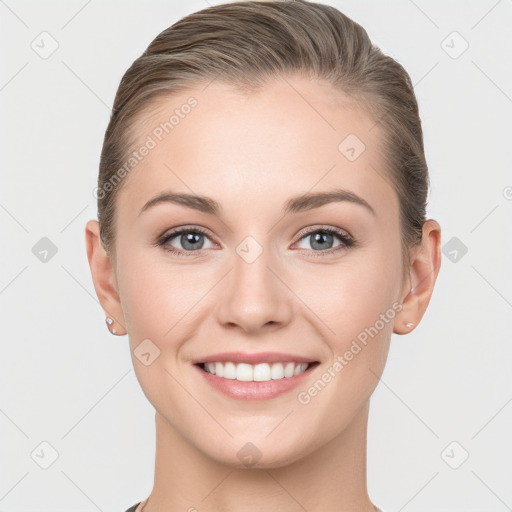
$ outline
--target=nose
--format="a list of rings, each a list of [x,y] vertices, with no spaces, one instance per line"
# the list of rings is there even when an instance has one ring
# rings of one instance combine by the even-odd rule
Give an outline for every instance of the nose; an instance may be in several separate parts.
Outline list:
[[[293,294],[286,284],[286,277],[282,266],[276,258],[272,258],[266,249],[253,261],[242,252],[233,254],[233,267],[223,281],[222,285],[223,289],[219,301],[217,312],[218,321],[225,327],[232,328],[238,327],[247,333],[256,333],[262,330],[282,328],[290,322],[294,313]]]

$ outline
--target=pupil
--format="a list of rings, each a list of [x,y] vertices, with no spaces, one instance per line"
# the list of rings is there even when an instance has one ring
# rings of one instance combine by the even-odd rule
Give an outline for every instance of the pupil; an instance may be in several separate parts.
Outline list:
[[[315,243],[317,246],[316,248],[325,249],[325,244],[331,242],[332,244],[332,241],[333,235],[329,233],[325,232],[317,232],[314,236],[314,240],[312,244],[312,245],[315,249]]]
[[[197,243],[202,235],[197,233],[189,233],[185,235],[182,235],[182,245],[187,249],[195,249],[202,246],[202,244],[198,245]]]

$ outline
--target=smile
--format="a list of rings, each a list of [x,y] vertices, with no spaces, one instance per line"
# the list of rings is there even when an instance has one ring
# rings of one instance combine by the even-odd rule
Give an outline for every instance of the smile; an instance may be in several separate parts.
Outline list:
[[[318,361],[306,363],[282,362],[250,364],[246,363],[235,363],[230,361],[222,362],[211,362],[193,364],[201,374],[208,384],[216,390],[229,397],[242,400],[267,400],[289,391],[298,386],[320,365]]]
[[[253,365],[245,363],[223,362],[210,362],[202,364],[202,368],[209,373],[223,378],[247,382],[255,381],[262,382],[292,377],[304,373],[311,363],[299,363],[289,362],[283,363],[277,362],[272,364],[266,363],[257,364]]]

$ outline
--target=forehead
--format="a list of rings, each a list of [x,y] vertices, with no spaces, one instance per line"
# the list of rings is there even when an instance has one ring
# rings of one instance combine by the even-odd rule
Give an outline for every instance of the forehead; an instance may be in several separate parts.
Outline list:
[[[397,211],[397,199],[384,171],[384,158],[380,145],[380,128],[364,109],[328,84],[300,77],[274,79],[255,92],[243,92],[228,84],[218,81],[198,85],[178,94],[157,100],[140,115],[135,125],[136,151],[145,145],[149,148],[129,173],[118,201],[119,208],[138,211],[149,198],[166,189],[215,197],[222,204],[248,209],[252,204],[254,211],[269,205],[269,200],[284,201],[288,196],[340,186],[361,195],[377,209],[387,206]]]

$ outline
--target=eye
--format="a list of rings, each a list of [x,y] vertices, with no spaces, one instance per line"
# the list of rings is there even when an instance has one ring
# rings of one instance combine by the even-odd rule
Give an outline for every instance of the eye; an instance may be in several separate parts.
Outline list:
[[[354,239],[348,234],[337,228],[331,227],[322,227],[322,228],[303,233],[300,239],[297,243],[308,243],[313,249],[313,251],[308,250],[307,252],[316,256],[322,256],[331,254],[340,250],[346,249],[354,245],[355,243]],[[338,245],[334,245],[338,239]]]
[[[197,227],[192,228],[184,228],[178,229],[166,234],[159,240],[158,245],[162,246],[164,250],[181,255],[187,256],[191,253],[216,246],[210,239],[205,231]],[[205,244],[205,239],[208,240],[211,245]]]
[[[184,227],[172,231],[162,236],[156,244],[167,251],[175,254],[179,256],[190,256],[194,253],[199,253],[204,249],[218,247],[218,244],[212,241],[208,233],[200,227]],[[341,250],[347,249],[355,245],[355,240],[347,233],[338,228],[326,226],[305,232],[302,232],[299,241],[295,244],[305,244],[309,238],[309,243],[312,250],[302,247],[308,254],[315,257],[320,256],[327,256]],[[337,240],[339,245],[334,245]],[[207,242],[205,247],[205,239]]]

